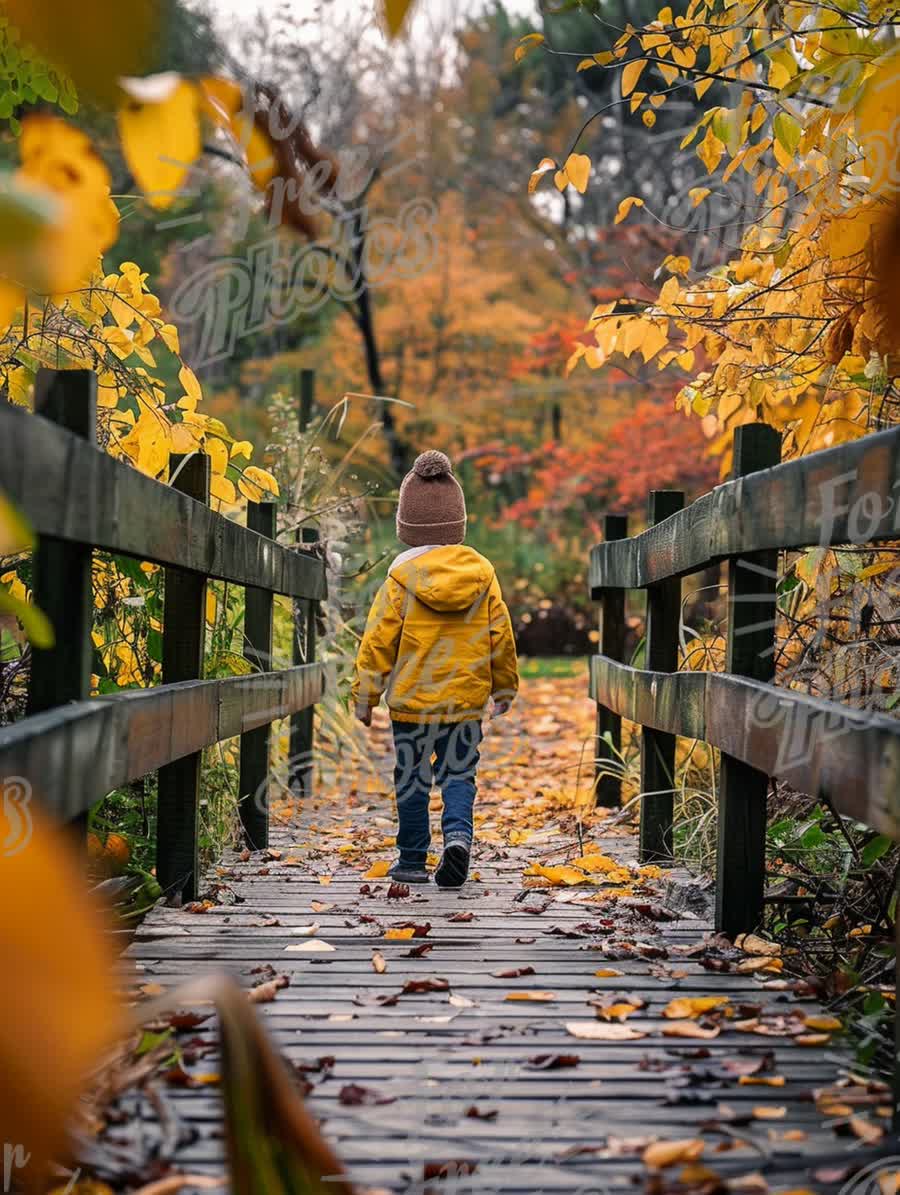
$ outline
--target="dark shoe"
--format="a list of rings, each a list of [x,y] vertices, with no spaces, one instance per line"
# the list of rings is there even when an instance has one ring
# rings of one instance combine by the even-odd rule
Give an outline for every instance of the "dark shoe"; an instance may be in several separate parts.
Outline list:
[[[468,874],[470,851],[466,844],[461,842],[452,842],[445,847],[439,864],[434,874],[435,883],[441,888],[460,888],[464,883]]]
[[[413,884],[428,884],[431,880],[424,865],[406,866],[396,862],[388,871],[388,877],[398,883]]]

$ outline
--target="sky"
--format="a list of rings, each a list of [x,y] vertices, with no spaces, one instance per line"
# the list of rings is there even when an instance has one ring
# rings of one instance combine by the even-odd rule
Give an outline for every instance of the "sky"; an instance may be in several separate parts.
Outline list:
[[[214,13],[220,14],[223,28],[226,32],[237,21],[247,21],[260,9],[273,12],[287,4],[299,14],[314,7],[312,0],[207,0]],[[414,20],[416,24],[424,20],[438,18],[441,23],[453,14],[461,16],[468,12],[476,12],[487,6],[490,0],[418,0]],[[368,9],[368,15],[375,12],[376,0],[331,0],[331,5],[336,9],[359,13]],[[538,7],[537,0],[505,0],[506,6],[510,11],[528,15],[537,14]]]

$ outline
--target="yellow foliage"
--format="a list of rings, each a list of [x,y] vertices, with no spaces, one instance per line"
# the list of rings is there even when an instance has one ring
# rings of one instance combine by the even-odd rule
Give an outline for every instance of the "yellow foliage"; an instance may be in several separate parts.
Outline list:
[[[119,109],[118,118],[122,148],[129,166],[151,205],[161,210],[171,207],[190,167],[199,156],[202,146],[200,126],[200,101],[197,88],[191,83],[172,74],[125,82],[130,99]]]
[[[0,1116],[6,1137],[32,1155],[31,1168],[36,1173],[48,1157],[62,1150],[67,1126],[88,1073],[102,1051],[110,1046],[123,1021],[115,995],[114,962],[109,938],[103,934],[98,911],[86,895],[82,867],[71,857],[69,844],[36,813],[32,804],[14,806],[15,814],[6,813],[7,831],[19,835],[19,849],[5,856],[0,867],[0,950],[13,981],[0,985],[0,1063],[5,1079],[0,1095]]]

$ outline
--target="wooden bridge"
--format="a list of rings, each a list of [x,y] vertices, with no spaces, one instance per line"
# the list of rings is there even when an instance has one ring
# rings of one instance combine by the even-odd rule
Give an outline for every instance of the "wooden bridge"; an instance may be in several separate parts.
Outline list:
[[[567,864],[577,882],[562,888],[485,840],[477,847],[475,879],[459,892],[397,890],[362,873],[385,849],[390,793],[352,793],[337,780],[311,792],[312,708],[323,692],[324,671],[315,660],[315,606],[325,595],[325,570],[316,555],[274,543],[274,508],[250,503],[246,529],[209,510],[206,459],[185,459],[168,488],[113,460],[93,444],[95,411],[91,374],[40,375],[36,415],[0,408],[0,478],[41,538],[35,554],[35,597],[57,627],[57,647],[34,653],[28,717],[0,732],[1,775],[25,777],[56,816],[75,821],[110,790],[155,770],[159,775],[157,872],[168,899],[146,919],[127,954],[144,984],[168,987],[205,969],[227,969],[249,988],[277,978],[272,1000],[258,1006],[334,1147],[360,1186],[401,1191],[616,1191],[738,1191],[837,1190],[866,1161],[895,1152],[896,1096],[855,1076],[830,1017],[772,948],[735,949],[725,937],[758,929],[765,902],[765,812],[769,778],[775,776],[896,839],[900,796],[900,724],[773,685],[777,550],[807,545],[870,544],[899,538],[900,431],[886,432],[787,464],[777,465],[777,435],[761,425],[738,430],[734,479],[688,506],[670,491],[651,495],[649,530],[629,539],[621,516],[607,516],[605,540],[591,554],[591,591],[602,607],[601,654],[591,661],[591,694],[597,706],[598,809],[588,817],[591,849],[564,812],[543,828],[543,865]],[[96,547],[166,567],[163,685],[110,697],[90,697],[91,553]],[[672,801],[676,735],[700,738],[720,748],[718,876],[713,917],[672,908]],[[205,745],[241,734],[241,819],[247,846],[201,877],[198,864],[199,754]],[[680,578],[720,561],[728,561],[728,657],[726,674],[677,672]],[[202,680],[205,588],[209,576],[246,586],[246,654],[256,672],[224,680]],[[221,1113],[214,1086],[189,1080],[172,1094],[180,1126],[168,1162],[195,1175],[224,1171]],[[479,809],[487,820],[506,801],[511,776],[527,785],[541,746],[518,721],[519,755],[497,764],[493,726],[486,740]],[[616,755],[623,716],[642,726],[641,824],[636,839],[618,817]],[[294,805],[269,830],[269,726],[291,717]],[[273,593],[293,597],[298,627],[295,666],[271,671]],[[624,592],[647,590],[646,669],[624,664]],[[191,1030],[193,1053],[215,1071],[216,1032],[206,1024]],[[124,1102],[146,1147],[147,1093],[137,1091]],[[189,912],[191,900],[226,890],[229,898]]]

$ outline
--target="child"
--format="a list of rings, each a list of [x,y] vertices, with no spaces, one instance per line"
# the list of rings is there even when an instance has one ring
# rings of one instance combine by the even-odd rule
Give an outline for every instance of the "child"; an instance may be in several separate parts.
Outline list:
[[[420,454],[401,484],[396,524],[398,538],[410,547],[393,562],[371,608],[357,658],[352,694],[357,716],[367,727],[384,691],[390,709],[396,755],[395,782],[399,824],[397,838],[399,858],[389,874],[400,883],[427,883],[426,858],[430,842],[429,801],[432,779],[440,785],[443,801],[443,855],[433,877],[440,888],[460,888],[467,878],[473,833],[473,811],[483,718],[491,697],[494,715],[507,712],[518,688],[517,663],[511,621],[492,565],[474,549],[462,545],[466,528],[465,498],[445,453],[431,450]]]

